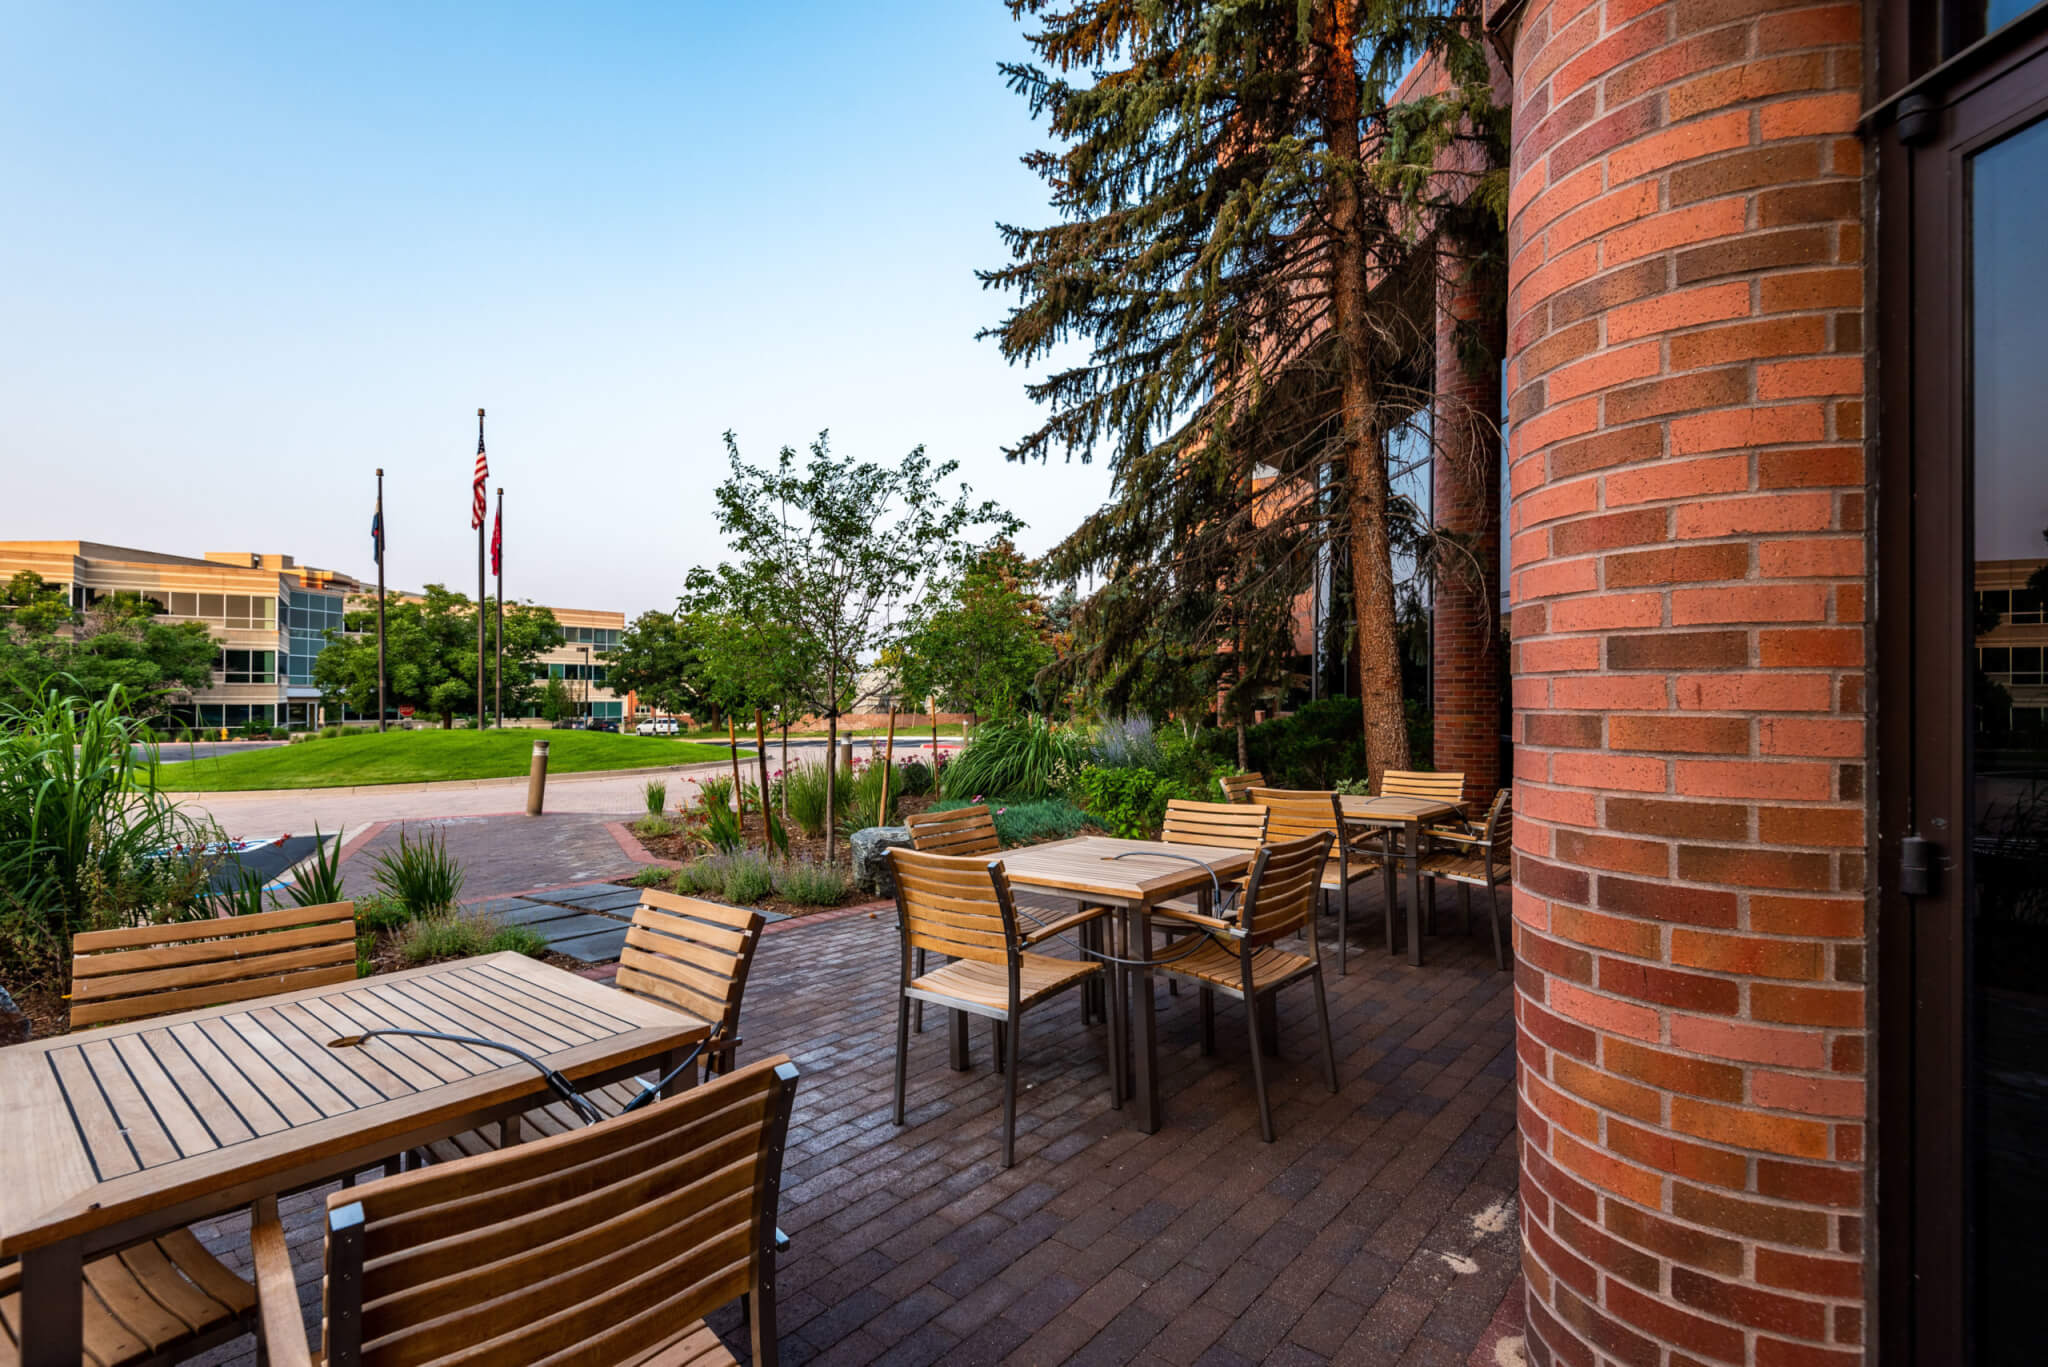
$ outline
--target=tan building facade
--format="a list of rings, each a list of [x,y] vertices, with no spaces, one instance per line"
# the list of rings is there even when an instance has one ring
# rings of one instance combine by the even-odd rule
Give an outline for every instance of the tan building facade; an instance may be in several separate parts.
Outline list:
[[[0,578],[28,570],[65,590],[75,611],[83,612],[105,596],[131,591],[156,604],[163,621],[204,621],[221,647],[213,684],[171,710],[199,726],[316,726],[333,719],[312,680],[312,663],[326,643],[325,631],[341,626],[345,598],[361,587],[352,576],[299,564],[289,555],[215,551],[194,557],[77,540],[0,542]]]

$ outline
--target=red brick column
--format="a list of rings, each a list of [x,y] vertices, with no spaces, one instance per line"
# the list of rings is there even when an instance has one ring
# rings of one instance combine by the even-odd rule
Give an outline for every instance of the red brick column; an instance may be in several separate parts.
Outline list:
[[[1436,581],[1432,607],[1433,765],[1438,771],[1463,771],[1467,803],[1482,811],[1500,787],[1504,634],[1499,623],[1500,503],[1499,446],[1501,328],[1488,318],[1498,301],[1452,261],[1440,289],[1435,350],[1433,508],[1436,526],[1454,534],[1461,548]],[[1456,333],[1459,322],[1480,324],[1479,340],[1490,359],[1473,369],[1460,358]]]
[[[1865,1341],[1865,549],[1858,113],[1860,9],[1783,0],[1533,0],[1518,29],[1510,242],[1511,563],[1516,717],[1518,1033],[1527,1296],[1533,1362],[1850,1364]]]

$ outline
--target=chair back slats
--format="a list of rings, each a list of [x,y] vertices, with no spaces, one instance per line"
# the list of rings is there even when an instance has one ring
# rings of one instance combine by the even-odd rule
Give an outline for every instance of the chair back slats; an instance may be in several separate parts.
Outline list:
[[[727,1039],[736,1038],[747,975],[765,918],[756,910],[726,906],[649,889],[643,893],[621,952],[616,987],[671,1005],[709,1022]]]
[[[1268,808],[1266,839],[1277,841],[1291,840],[1321,832],[1339,835],[1342,829],[1338,796],[1334,791],[1297,791],[1261,787],[1252,789],[1251,800]]]
[[[374,1367],[409,1367],[420,1363],[619,1362],[660,1344],[679,1329],[741,1295],[772,1288],[773,1236],[781,1157],[797,1072],[784,1057],[757,1063],[675,1097],[603,1123],[336,1192],[328,1200],[330,1215],[360,1207],[362,1268],[338,1268],[335,1244],[329,1246],[329,1318],[336,1316],[338,1287],[360,1286],[361,1361]]]
[[[1454,803],[1463,803],[1465,776],[1463,772],[1435,772],[1386,770],[1381,775],[1380,796],[1408,796]]]
[[[1000,849],[1000,841],[989,806],[979,804],[947,811],[918,813],[905,818],[915,850],[922,852],[958,856],[992,853]]]
[[[900,924],[909,949],[923,949],[953,957],[997,964],[1011,964],[1016,952],[1016,918],[1001,878],[1001,865],[980,856],[950,856],[893,847],[888,853],[897,890]]]
[[[1244,803],[1250,801],[1250,791],[1255,788],[1264,787],[1266,783],[1265,776],[1257,771],[1244,774],[1224,777],[1218,780],[1228,803]]]
[[[1245,950],[1254,950],[1298,931],[1312,916],[1332,838],[1328,832],[1317,832],[1304,837],[1264,846],[1250,876],[1240,923]]]
[[[356,976],[354,902],[341,902],[248,915],[77,934],[73,940],[73,987],[70,1020],[73,1027],[132,1020],[353,980]]]
[[[1508,864],[1511,859],[1513,832],[1512,789],[1503,787],[1497,793],[1485,821],[1485,837],[1489,846],[1490,864]]]
[[[1255,850],[1264,842],[1269,811],[1263,805],[1195,802],[1175,799],[1167,803],[1162,839],[1168,843]]]

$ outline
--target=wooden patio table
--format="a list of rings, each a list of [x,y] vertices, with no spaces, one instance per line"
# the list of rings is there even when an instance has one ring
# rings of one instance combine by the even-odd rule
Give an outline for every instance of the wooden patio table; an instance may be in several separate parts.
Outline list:
[[[384,1026],[477,1036],[517,1046],[578,1083],[599,1084],[681,1056],[710,1032],[704,1021],[513,953],[502,953],[34,1041],[0,1050],[0,1254],[21,1257],[23,1367],[77,1367],[81,1357],[82,1263],[89,1258],[245,1206],[255,1198],[319,1184],[379,1163],[392,1155],[519,1113],[550,1092],[538,1071],[510,1055],[447,1042],[385,1037],[337,1051],[327,1041]]]
[[[1128,957],[1149,958],[1151,912],[1159,903],[1190,893],[1209,893],[1213,879],[1226,885],[1251,869],[1254,851],[1090,836],[1003,851],[1000,858],[1011,884],[1061,893],[1083,901],[1120,909],[1127,927],[1121,942],[1134,951]],[[1129,990],[1111,995],[1128,1004],[1133,1063],[1130,1073],[1136,1105],[1136,1124],[1146,1133],[1157,1133],[1161,1123],[1155,1014],[1150,966],[1125,968]],[[1124,1012],[1112,1010],[1112,1039],[1122,1045]]]
[[[1401,845],[1398,854],[1403,863],[1409,884],[1406,931],[1408,960],[1413,967],[1422,965],[1420,912],[1422,896],[1419,860],[1422,830],[1425,824],[1463,816],[1460,804],[1428,798],[1395,795],[1378,797],[1339,795],[1340,812],[1346,823],[1400,831]],[[1394,915],[1394,894],[1390,880],[1385,893],[1390,918]]]

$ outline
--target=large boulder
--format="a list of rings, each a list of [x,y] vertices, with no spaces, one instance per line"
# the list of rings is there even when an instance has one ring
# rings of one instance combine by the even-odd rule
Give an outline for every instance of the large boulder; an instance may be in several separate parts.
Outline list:
[[[894,896],[895,889],[886,852],[889,848],[913,846],[908,826],[869,827],[853,834],[850,843],[853,876],[858,887],[869,895],[880,898]]]
[[[32,1023],[25,1013],[19,1010],[11,996],[4,987],[0,987],[0,1046],[25,1042],[31,1037]]]

